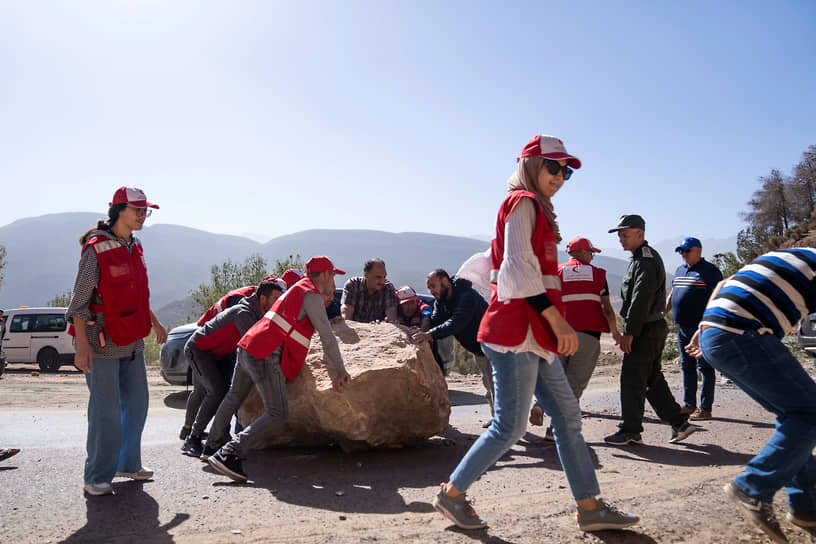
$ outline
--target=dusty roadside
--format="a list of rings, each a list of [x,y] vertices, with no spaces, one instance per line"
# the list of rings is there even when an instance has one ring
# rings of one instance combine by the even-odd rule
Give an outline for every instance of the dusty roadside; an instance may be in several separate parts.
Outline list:
[[[347,454],[333,448],[268,450],[254,454],[245,465],[254,482],[244,485],[232,484],[200,462],[180,455],[177,434],[183,415],[184,389],[163,384],[155,371],[150,373],[151,405],[145,436],[144,462],[156,471],[155,480],[143,484],[115,481],[116,497],[84,500],[80,491],[86,392],[81,376],[73,371],[44,376],[12,368],[0,381],[0,443],[22,447],[24,452],[0,466],[0,542],[341,542],[488,542],[495,543],[572,542],[650,543],[675,542],[710,543],[767,542],[724,497],[721,488],[761,446],[772,433],[772,418],[736,388],[718,384],[714,419],[683,444],[667,444],[669,429],[652,419],[647,422],[643,446],[619,448],[605,446],[601,438],[615,427],[618,411],[616,355],[610,349],[584,397],[584,434],[592,452],[604,497],[641,516],[642,522],[631,531],[582,534],[577,530],[572,503],[554,446],[541,440],[543,429],[535,427],[470,490],[479,512],[491,523],[486,531],[466,532],[454,528],[430,506],[433,493],[482,430],[480,424],[487,412],[476,377],[453,376],[448,382],[454,407],[451,425],[445,433],[413,447]],[[782,521],[791,542],[812,542],[812,535]],[[679,368],[669,366],[665,371],[675,393],[679,395]],[[775,504],[782,518],[787,510],[784,493],[778,494]]]

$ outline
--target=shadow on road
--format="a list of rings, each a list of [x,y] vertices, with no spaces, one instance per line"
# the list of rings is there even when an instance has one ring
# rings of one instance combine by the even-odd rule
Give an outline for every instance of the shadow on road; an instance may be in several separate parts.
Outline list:
[[[748,425],[754,428],[775,428],[775,424],[757,421],[745,420],[732,418],[714,417],[711,421],[718,421],[731,423]],[[615,414],[588,412],[582,412],[583,417],[614,420],[617,421],[621,421],[621,417],[619,415]],[[657,418],[648,416],[644,416],[643,423],[647,423],[666,424]],[[691,421],[689,422],[695,424],[700,424],[701,422]],[[707,422],[702,422],[704,424]]]
[[[192,390],[192,389],[189,390],[179,391],[168,394],[164,399],[164,403],[166,407],[177,409],[185,409],[186,405],[187,399]]]
[[[140,541],[147,540],[153,543],[173,543],[173,538],[168,531],[186,521],[191,515],[185,513],[176,513],[174,519],[161,526],[158,518],[159,506],[155,499],[145,492],[142,483],[129,481],[114,484],[115,496],[86,497],[86,525],[81,528],[61,542],[71,544],[83,542],[94,542],[114,540],[121,541]]]
[[[700,444],[688,442],[682,442],[669,447],[645,444],[621,447],[608,445],[602,442],[592,444],[598,446],[617,449],[621,453],[612,453],[613,457],[651,463],[665,464],[690,467],[701,466],[721,465],[734,466],[745,465],[755,454],[733,452],[714,444]]]
[[[449,426],[445,432],[413,446],[389,449],[387,456],[378,450],[345,454],[338,448],[302,448],[270,449],[252,452],[244,463],[244,469],[251,481],[250,487],[267,489],[278,500],[285,503],[341,513],[369,513],[394,514],[411,512],[424,513],[433,511],[431,492],[425,501],[406,502],[399,490],[408,488],[417,489],[434,488],[448,476],[475,439],[473,435],[464,434]],[[217,486],[230,485],[240,496],[240,489],[248,484],[234,484],[225,478],[212,485]],[[205,464],[203,470],[210,471],[210,467]]]
[[[463,406],[483,404],[487,405],[487,400],[484,394],[478,394],[466,391],[457,390],[453,389],[449,389],[448,392],[451,406]]]

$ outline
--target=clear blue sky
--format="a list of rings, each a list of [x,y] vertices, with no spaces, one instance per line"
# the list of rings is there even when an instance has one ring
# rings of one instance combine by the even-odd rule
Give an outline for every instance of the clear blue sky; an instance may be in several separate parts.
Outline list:
[[[606,231],[622,213],[640,213],[647,219],[647,238],[654,241],[693,233],[702,238],[732,237],[743,225],[738,216],[763,175],[777,167],[787,174],[809,144],[816,144],[816,3],[811,1],[571,2],[370,1],[297,2],[112,1],[0,2],[0,226],[24,217],[67,211],[105,211],[115,187],[136,184],[162,207],[149,221],[267,238],[311,228],[363,228],[463,235],[492,234],[497,208],[522,145],[537,132],[557,135],[585,163],[554,199],[564,237],[586,235],[604,248],[617,244]]]

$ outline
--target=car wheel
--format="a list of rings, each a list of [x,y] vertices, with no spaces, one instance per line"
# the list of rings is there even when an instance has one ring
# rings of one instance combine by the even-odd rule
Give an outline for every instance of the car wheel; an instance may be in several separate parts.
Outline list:
[[[37,356],[37,362],[41,371],[44,372],[57,372],[60,366],[60,358],[58,352],[53,348],[47,347],[40,350]]]

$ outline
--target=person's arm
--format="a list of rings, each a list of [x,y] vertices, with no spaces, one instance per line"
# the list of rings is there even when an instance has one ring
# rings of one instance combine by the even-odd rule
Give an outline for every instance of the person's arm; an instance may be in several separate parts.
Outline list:
[[[703,358],[703,356],[699,344],[699,337],[701,329],[698,328],[685,348],[686,353],[697,359]],[[714,288],[708,300],[709,304],[713,300],[724,285],[732,276],[728,278],[720,280]]]
[[[630,353],[634,337],[640,335],[652,303],[654,287],[658,281],[656,266],[644,264],[643,261],[638,260],[633,263],[633,281],[632,296],[629,306],[620,343],[620,349],[625,353]]]
[[[671,302],[672,301],[673,287],[672,287],[666,299],[666,301],[664,313],[667,314],[671,311],[672,307]]]
[[[165,328],[159,320],[151,309],[150,314],[152,327],[155,333],[157,342],[159,344],[164,344],[167,340],[168,333]]]
[[[610,297],[608,294],[601,297],[601,305],[604,316],[609,326],[610,332],[616,345],[619,345],[621,340],[621,335],[617,327],[617,322],[615,313],[611,303]]]
[[[342,318],[346,320],[353,320],[354,314],[354,306],[349,303],[353,300],[352,293],[354,286],[352,282],[353,278],[351,278],[344,283],[340,305],[341,303],[340,313]]]
[[[557,339],[557,349],[559,354],[565,356],[573,355],[578,350],[578,342],[577,333],[567,322],[555,306],[551,305],[540,313],[548,322]]]
[[[343,358],[326,313],[322,296],[312,292],[307,292],[304,297],[303,304],[303,309],[318,333],[328,362],[327,368],[335,390],[342,391],[350,381],[350,377],[345,368]]]
[[[431,324],[430,317],[428,316],[422,316],[420,324],[420,331],[427,332],[430,328]]]
[[[73,324],[75,332],[75,353],[74,362],[75,366],[84,372],[90,372],[93,361],[93,350],[88,339],[87,322],[93,318],[89,307],[96,287],[99,282],[99,270],[95,252],[90,247],[82,252],[72,293],[72,297],[66,312],[66,319]]]
[[[508,218],[505,227],[504,254],[497,278],[497,298],[501,301],[520,298],[526,298],[536,311],[540,312],[552,303],[546,295],[546,287],[538,258],[532,248],[531,240],[536,220],[536,210],[532,198],[523,198],[515,207]]]

